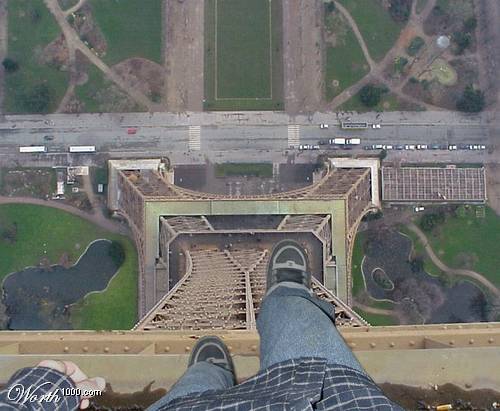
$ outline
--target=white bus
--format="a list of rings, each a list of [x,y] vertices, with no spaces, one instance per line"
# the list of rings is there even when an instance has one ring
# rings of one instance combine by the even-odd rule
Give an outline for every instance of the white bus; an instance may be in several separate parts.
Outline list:
[[[43,153],[47,152],[47,150],[46,146],[21,146],[23,147],[19,147],[19,152],[22,153]]]
[[[96,150],[95,146],[70,146],[69,151],[71,153],[95,153],[96,151]]]

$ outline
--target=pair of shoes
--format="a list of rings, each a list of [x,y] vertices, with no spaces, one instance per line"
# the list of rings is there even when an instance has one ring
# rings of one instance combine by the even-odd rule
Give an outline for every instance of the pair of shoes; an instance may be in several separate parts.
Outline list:
[[[311,287],[311,278],[306,250],[299,244],[292,240],[283,240],[275,245],[271,253],[267,269],[267,291],[276,284],[283,282],[294,282],[306,286],[309,290]]]
[[[220,367],[230,372],[234,375],[234,365],[230,354],[224,342],[218,336],[205,336],[200,338],[194,346],[189,359],[188,367],[200,362],[206,362]]]

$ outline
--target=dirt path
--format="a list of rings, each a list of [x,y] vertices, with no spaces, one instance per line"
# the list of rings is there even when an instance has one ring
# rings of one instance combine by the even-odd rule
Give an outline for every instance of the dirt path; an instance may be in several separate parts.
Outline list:
[[[292,115],[302,112],[311,112],[316,111],[320,108],[323,101],[323,84],[324,58],[322,51],[323,2],[319,0],[302,1],[292,0],[283,0],[283,53],[284,75],[284,90],[285,110]]]
[[[3,66],[1,63],[7,55],[8,49],[8,19],[7,0],[0,0],[0,114],[1,116],[4,112],[5,82],[5,71]]]
[[[491,293],[497,297],[500,297],[500,290],[492,283],[482,275],[474,271],[465,269],[455,269],[451,268],[446,265],[437,257],[432,248],[425,234],[413,223],[410,223],[406,226],[417,235],[422,243],[428,255],[431,259],[434,264],[441,270],[449,274],[454,275],[464,276],[473,279],[477,281],[486,287]]]
[[[74,30],[67,21],[65,12],[62,11],[57,0],[44,0],[44,2],[54,16],[64,35],[69,49],[78,50],[92,63],[98,68],[111,80],[121,88],[133,99],[139,104],[151,111],[161,111],[161,107],[153,102],[145,95],[141,92],[133,88],[112,70],[85,45]]]
[[[130,232],[127,226],[105,218],[102,214],[90,214],[66,204],[55,201],[23,197],[8,197],[0,196],[0,204],[27,204],[43,206],[55,208],[72,214],[80,217],[104,229],[117,234],[131,236]]]
[[[204,1],[192,1],[164,0],[163,12],[164,16],[164,29],[163,34],[165,78],[165,85],[164,98],[168,111],[178,112],[193,111],[203,111],[204,87]]]

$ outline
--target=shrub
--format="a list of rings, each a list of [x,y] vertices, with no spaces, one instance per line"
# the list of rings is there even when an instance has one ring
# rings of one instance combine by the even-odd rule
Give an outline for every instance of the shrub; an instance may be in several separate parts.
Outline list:
[[[2,64],[4,68],[7,73],[11,73],[16,72],[19,68],[19,66],[17,62],[11,58],[7,57],[3,60]]]
[[[21,103],[28,112],[35,113],[42,113],[47,111],[49,107],[52,96],[52,94],[49,88],[46,84],[40,84],[33,87],[31,91],[23,93],[21,97]]]
[[[411,12],[412,0],[390,0],[390,4],[389,9],[390,14],[393,19],[398,22],[406,22],[409,17]]]
[[[410,56],[414,56],[417,55],[420,50],[425,44],[425,43],[424,39],[418,36],[415,36],[411,41],[408,47],[407,48],[407,52]]]

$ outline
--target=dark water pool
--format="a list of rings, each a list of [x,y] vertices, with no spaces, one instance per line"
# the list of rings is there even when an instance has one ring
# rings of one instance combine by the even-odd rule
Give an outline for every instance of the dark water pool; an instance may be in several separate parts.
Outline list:
[[[106,288],[110,280],[119,268],[109,255],[110,241],[106,240],[99,240],[90,244],[86,251],[74,266],[68,268],[58,265],[54,265],[49,268],[29,267],[23,270],[9,275],[3,280],[3,302],[7,308],[9,319],[8,329],[15,330],[72,329],[69,317],[69,306],[83,298],[87,294],[93,291],[100,291]]]

